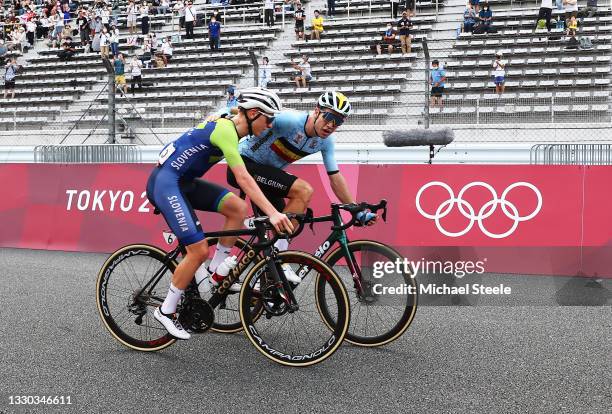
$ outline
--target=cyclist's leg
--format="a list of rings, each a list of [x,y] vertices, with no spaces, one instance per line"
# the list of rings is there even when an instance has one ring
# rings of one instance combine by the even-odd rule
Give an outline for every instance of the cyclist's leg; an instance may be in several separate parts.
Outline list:
[[[160,168],[156,168],[151,175],[147,184],[147,195],[152,204],[157,207],[178,239],[186,247],[186,253],[174,272],[167,295],[161,307],[156,310],[154,316],[172,335],[180,339],[189,339],[190,335],[181,326],[176,315],[176,308],[185,290],[194,276],[195,272],[208,256],[208,245],[204,233],[192,207],[182,190],[179,181],[179,177],[171,171]]]
[[[243,160],[248,171],[253,177],[261,190],[268,199],[277,210],[285,212],[285,206],[284,198],[286,198],[289,190],[293,184],[297,177],[278,168],[257,163],[243,156]],[[240,190],[240,188],[230,168],[227,168],[227,180],[228,184]]]
[[[198,210],[222,213],[226,219],[222,230],[233,230],[242,228],[244,219],[247,215],[247,205],[245,201],[241,199],[225,188],[202,179],[196,179],[182,186],[183,191],[193,207]],[[236,241],[237,236],[220,238],[214,256],[209,266],[209,271],[215,271],[218,265],[228,257]]]

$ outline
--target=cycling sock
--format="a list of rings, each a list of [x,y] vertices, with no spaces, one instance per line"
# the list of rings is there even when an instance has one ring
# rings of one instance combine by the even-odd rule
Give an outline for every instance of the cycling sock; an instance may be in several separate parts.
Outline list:
[[[161,312],[167,315],[172,314],[176,312],[177,305],[181,297],[184,292],[184,290],[179,289],[171,283],[168,293],[161,307]]]
[[[276,241],[274,245],[280,252],[288,250],[289,245],[289,241],[286,239],[280,239]]]
[[[209,268],[213,273],[217,268],[230,254],[233,246],[227,247],[222,245],[219,241],[216,246],[216,251],[210,263]]]

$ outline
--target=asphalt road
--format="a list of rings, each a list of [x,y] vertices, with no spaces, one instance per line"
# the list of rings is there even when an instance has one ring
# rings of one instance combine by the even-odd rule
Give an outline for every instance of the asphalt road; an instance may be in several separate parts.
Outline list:
[[[383,348],[366,349],[345,345],[324,363],[305,369],[286,368],[270,362],[255,350],[241,334],[225,335],[206,333],[153,354],[138,353],[127,349],[112,338],[99,320],[95,298],[95,278],[105,256],[97,254],[0,249],[0,413],[24,412],[135,413],[246,412],[283,413],[356,412],[360,413],[387,412],[459,413],[470,412],[597,413],[608,412],[612,404],[612,306],[561,306],[553,301],[505,303],[494,306],[483,302],[473,306],[421,306],[411,327],[402,338]],[[10,396],[70,396],[71,406],[10,406]]]

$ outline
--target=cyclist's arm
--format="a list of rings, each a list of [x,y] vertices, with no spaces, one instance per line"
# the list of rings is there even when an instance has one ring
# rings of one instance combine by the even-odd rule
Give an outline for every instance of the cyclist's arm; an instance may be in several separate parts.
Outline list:
[[[334,136],[330,136],[325,140],[325,145],[321,148],[321,152],[326,170],[329,177],[331,187],[334,193],[342,203],[350,203],[354,202],[354,199],[343,176],[340,172],[335,157],[335,141]]]
[[[337,172],[329,176],[330,184],[332,190],[339,200],[343,203],[354,203],[355,201],[349,189],[345,179],[340,172]]]
[[[228,165],[234,175],[239,186],[260,209],[269,217],[271,222],[277,230],[293,232],[293,226],[289,220],[285,215],[278,212],[273,205],[269,202],[247,170],[238,150],[238,138],[233,123],[228,120],[223,120],[218,123],[210,138],[211,143],[221,149]]]

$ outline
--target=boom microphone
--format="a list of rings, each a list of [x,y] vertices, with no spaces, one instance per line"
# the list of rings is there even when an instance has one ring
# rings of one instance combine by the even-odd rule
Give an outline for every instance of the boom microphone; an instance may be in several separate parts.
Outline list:
[[[392,130],[384,131],[383,134],[384,144],[388,147],[421,146],[436,145],[446,145],[451,143],[454,139],[454,133],[452,129],[448,128],[444,128],[440,129],[421,129],[399,130]]]

